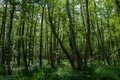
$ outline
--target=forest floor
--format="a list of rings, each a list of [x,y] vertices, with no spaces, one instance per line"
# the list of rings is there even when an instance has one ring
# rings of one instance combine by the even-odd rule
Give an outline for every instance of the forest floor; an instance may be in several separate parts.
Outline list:
[[[45,65],[41,68],[36,67],[38,66],[33,66],[29,68],[29,71],[27,71],[23,69],[20,70],[20,69],[13,70],[12,74],[11,76],[7,75],[2,75],[4,74],[0,73],[0,80],[120,80],[120,66],[116,65],[118,66],[113,65],[115,66],[110,65],[112,66],[105,66],[105,65],[98,62],[96,62],[93,64],[88,65],[88,69],[87,67],[86,71],[79,71],[73,70],[70,66],[69,62],[65,61],[61,63],[61,65],[54,68],[51,68],[50,65],[45,66]]]

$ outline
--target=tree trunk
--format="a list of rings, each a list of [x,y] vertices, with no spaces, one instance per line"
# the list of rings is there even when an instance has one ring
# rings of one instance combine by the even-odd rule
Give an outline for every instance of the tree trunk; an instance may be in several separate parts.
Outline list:
[[[87,65],[88,59],[91,55],[92,56],[91,42],[90,40],[91,32],[90,25],[89,14],[89,10],[88,6],[89,0],[86,0],[86,20],[87,28],[86,41],[86,47],[84,60],[85,68]]]
[[[8,4],[8,1],[5,1],[4,14],[2,18],[2,22],[0,36],[0,43],[2,46],[2,50],[1,48],[2,52],[1,50],[2,53],[1,56],[2,54],[1,59],[2,62],[1,62],[3,69],[4,72],[5,70],[5,62],[7,58],[6,59],[5,50],[5,37],[6,25],[5,26],[6,22],[7,12],[8,6],[7,8]]]
[[[26,2],[27,1],[23,0],[22,6],[23,10],[22,9],[22,14],[21,18],[23,19],[21,22],[22,26],[21,24],[22,28],[21,29],[22,32],[21,37],[22,35],[22,39],[21,43],[23,56],[24,67],[27,72],[28,70],[27,57],[25,46],[25,41],[23,35],[24,37],[25,24],[25,18],[24,17],[26,16],[26,12],[25,5],[26,7]]]
[[[42,14],[41,23],[40,36],[40,56],[39,54],[40,62],[40,67],[42,67],[42,51],[43,43],[42,45],[43,41],[42,43],[43,37],[42,38],[43,33],[42,35],[43,29],[43,22],[44,12],[44,8],[45,4],[42,8]]]
[[[11,75],[11,71],[10,64],[12,57],[11,48],[12,50],[11,41],[12,43],[11,36],[13,25],[13,20],[15,7],[15,4],[13,2],[12,6],[12,10],[10,12],[10,24],[8,33],[7,38],[8,42],[7,51],[8,49],[7,53],[8,51],[7,56],[7,60],[8,70],[8,74]]]
[[[62,43],[62,42],[58,36],[55,30],[54,31],[55,24],[53,23],[53,19],[51,15],[50,14],[50,8],[48,8],[48,16],[50,24],[51,30],[56,38],[57,38],[57,40],[59,43],[61,47],[68,59],[73,69],[75,69],[74,61],[73,60],[71,55],[70,57],[70,55],[66,49],[65,48],[63,44]]]
[[[69,0],[67,0],[66,3],[67,13],[69,21],[69,25],[70,33],[71,44],[71,48],[73,48],[73,53],[75,54],[78,68],[78,70],[82,68],[82,58],[80,56],[79,52],[78,52],[75,40],[75,35],[73,21],[70,13],[69,4]]]

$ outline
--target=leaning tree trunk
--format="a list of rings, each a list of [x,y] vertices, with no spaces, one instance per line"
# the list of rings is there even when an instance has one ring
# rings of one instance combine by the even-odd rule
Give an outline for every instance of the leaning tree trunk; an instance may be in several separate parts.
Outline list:
[[[91,42],[90,40],[91,32],[90,25],[89,12],[88,4],[89,0],[86,0],[86,23],[87,27],[86,40],[86,47],[84,61],[84,65],[86,68],[87,65],[88,59],[91,55],[92,56]]]
[[[70,55],[64,46],[62,42],[58,36],[58,35],[54,29],[55,28],[55,24],[53,22],[53,17],[52,17],[50,12],[50,8],[48,6],[48,16],[50,24],[51,30],[59,43],[61,47],[68,59],[73,69],[75,69],[75,65],[71,55]]]
[[[75,36],[74,27],[72,18],[70,13],[69,4],[69,0],[67,0],[66,3],[67,13],[69,21],[70,37],[71,41],[70,44],[71,42],[71,47],[73,52],[75,55],[77,63],[78,69],[78,70],[82,68],[82,59],[78,51],[75,40],[76,39]]]

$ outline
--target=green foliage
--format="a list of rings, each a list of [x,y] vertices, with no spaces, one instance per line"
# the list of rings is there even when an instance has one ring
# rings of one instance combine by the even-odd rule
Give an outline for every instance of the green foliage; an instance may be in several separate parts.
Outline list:
[[[85,70],[81,71],[74,70],[70,67],[68,62],[66,61],[65,61],[59,66],[56,67],[58,68],[52,68],[49,66],[43,67],[39,68],[35,66],[28,71],[27,71],[23,69],[19,71],[20,72],[11,76],[5,75],[7,76],[0,76],[0,80],[15,80],[13,79],[17,80],[15,79],[20,80],[120,80],[120,76],[119,78],[120,72],[120,67],[118,66],[105,66],[101,63],[100,63],[97,61],[96,61],[93,63],[88,65],[88,66]]]
[[[33,78],[33,80],[45,80],[45,73],[42,71],[38,71],[40,72],[34,73]]]
[[[74,38],[76,42],[75,44],[71,43],[76,46],[77,51],[77,48],[84,65],[85,60],[84,59],[85,53],[86,48],[90,46],[93,54],[89,56],[87,68],[80,64],[84,69],[80,71],[78,70],[73,70],[69,62],[68,63],[68,58],[63,52],[63,48],[59,45],[60,41],[63,45],[69,56],[70,54],[71,59],[74,59],[75,67],[77,62],[76,56],[77,58],[75,51],[71,48],[70,43],[72,34],[70,32],[69,26],[70,26],[66,8],[66,0],[3,0],[2,7],[0,3],[0,7],[0,35],[0,80],[56,80],[120,80],[120,61],[119,57],[120,51],[120,43],[119,45],[120,39],[120,17],[119,17],[115,7],[114,0],[100,0],[89,0],[89,4],[87,7],[89,8],[90,26],[89,24],[91,34],[90,39],[91,45],[85,46],[87,45],[87,41],[86,37],[87,33],[87,15],[86,4],[85,0],[69,0],[69,5],[71,17],[73,24],[73,28],[72,28],[75,33],[75,37]],[[42,13],[42,8],[45,3],[45,8],[43,16],[43,29],[42,34],[43,38],[44,39],[40,39],[40,27],[42,27],[41,23]],[[55,28],[54,30],[60,39],[59,41],[56,38],[54,33],[51,37],[51,31],[50,26]],[[42,40],[43,46],[42,55],[43,56],[39,56],[40,45],[39,45],[41,40]],[[50,59],[52,56],[55,67],[51,69],[50,63],[51,65]],[[12,75],[8,75],[8,67],[10,62],[11,72],[12,70]],[[111,66],[107,66],[105,63],[107,57],[110,61]],[[52,17],[52,21],[53,25],[51,26],[49,20],[49,12],[50,10],[50,17]],[[39,63],[40,57],[42,57],[42,67],[39,67]],[[28,64],[28,70],[24,69],[24,63]],[[12,19],[11,14],[10,14],[12,10],[15,11]],[[60,66],[56,63],[58,59],[61,61]],[[94,62],[89,63],[90,58]],[[9,36],[8,32],[11,31],[10,36]],[[50,54],[50,51],[53,52],[53,55]],[[8,37],[12,37],[11,38],[10,42]],[[97,61],[99,56],[100,60],[101,61]],[[52,50],[48,49],[52,46]],[[11,55],[7,55],[9,51]],[[13,6],[16,8],[13,10]],[[18,67],[18,63],[21,65]],[[26,61],[23,59],[25,57]],[[11,24],[12,28],[10,29]],[[2,68],[5,67],[5,70]],[[58,55],[55,53],[59,53]],[[13,20],[13,22],[10,21]],[[33,65],[32,63],[33,60]]]
[[[118,66],[105,66],[104,64],[97,62],[96,62],[91,66],[93,70],[93,72],[95,75],[96,79],[101,80],[119,80],[120,79],[119,74],[120,76],[120,70]]]

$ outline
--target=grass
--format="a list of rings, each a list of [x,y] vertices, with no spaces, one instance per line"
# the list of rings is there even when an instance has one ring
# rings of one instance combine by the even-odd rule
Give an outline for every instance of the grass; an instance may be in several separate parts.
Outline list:
[[[66,61],[62,63],[62,65],[55,67],[57,68],[52,69],[49,65],[47,66],[45,66],[41,68],[35,66],[31,68],[30,69],[29,71],[23,70],[25,69],[20,70],[15,73],[13,72],[14,74],[10,76],[6,75],[5,76],[1,75],[0,78],[0,80],[120,80],[120,68],[119,64],[118,66],[107,66],[103,65],[100,63],[96,62],[93,64],[88,66],[86,70],[87,71],[77,71],[72,69],[67,61]]]

